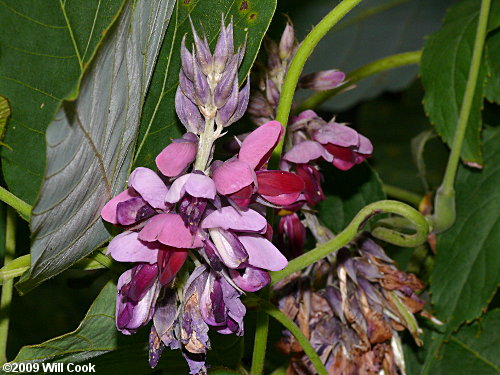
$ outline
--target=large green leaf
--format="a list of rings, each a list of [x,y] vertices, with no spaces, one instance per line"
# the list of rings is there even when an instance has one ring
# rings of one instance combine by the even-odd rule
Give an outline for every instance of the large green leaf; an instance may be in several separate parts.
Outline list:
[[[109,234],[100,218],[100,211],[106,201],[123,189],[128,175],[142,106],[157,56],[174,4],[173,0],[139,1],[134,3],[130,0],[126,5],[116,25],[104,41],[96,56],[84,74],[76,101],[64,101],[47,130],[47,166],[39,198],[32,211],[31,228],[33,235],[31,253],[31,272],[28,280],[25,276],[18,287],[23,290],[30,289],[46,279],[62,271],[86,255],[109,238]]]
[[[187,46],[192,43],[191,30],[188,17],[190,16],[197,29],[201,30],[200,26],[201,22],[213,50],[219,32],[222,13],[226,18],[226,23],[231,17],[234,22],[234,42],[236,46],[242,45],[247,36],[247,47],[245,56],[240,69],[240,83],[247,74],[254,61],[264,35],[268,27],[276,7],[276,0],[255,1],[239,0],[213,0],[209,1],[199,0],[179,0],[173,14],[170,27],[167,31],[163,45],[145,105],[141,122],[139,139],[135,162],[136,165],[153,167],[155,157],[168,143],[170,137],[176,137],[185,131],[176,116],[174,102],[175,93],[178,83],[178,78],[180,67],[180,43],[183,36],[188,33]]]
[[[436,258],[431,278],[431,287],[432,299],[438,318],[447,322],[447,331],[451,331],[464,321],[469,321],[478,317],[493,295],[500,280],[500,257],[498,251],[498,233],[500,233],[500,169],[500,132],[495,128],[484,131],[485,167],[483,171],[474,171],[462,166],[458,172],[456,182],[456,204],[457,220],[452,228],[438,237]]]
[[[5,141],[12,149],[2,148],[2,167],[6,182],[12,192],[30,204],[34,203],[42,180],[45,166],[45,142],[44,133],[62,99],[75,92],[80,76],[122,8],[124,0],[90,0],[82,1],[74,0],[56,1],[34,0],[30,1],[0,0],[0,22],[2,29],[0,36],[0,93],[9,99],[13,112]]]
[[[429,38],[425,44],[422,57],[421,68],[422,81],[426,91],[424,99],[424,107],[431,121],[435,126],[438,133],[447,144],[451,146],[461,108],[470,67],[478,20],[481,1],[477,0],[464,0],[450,7],[445,18],[443,27]],[[480,69],[478,79],[468,120],[468,125],[461,154],[462,160],[472,166],[481,166],[483,161],[480,138],[480,133],[482,125],[481,112],[483,101],[485,79],[487,70],[483,59]],[[492,12],[489,30],[496,25],[496,15],[497,7]]]
[[[38,362],[62,362],[66,363],[71,362],[83,361],[108,352],[117,348],[119,339],[119,334],[116,330],[115,323],[115,309],[116,287],[114,283],[109,282],[103,289],[92,305],[77,329],[72,332],[52,339],[37,345],[24,346],[18,353],[13,362],[25,362],[29,361]]]
[[[304,68],[308,72],[335,68],[348,72],[373,61],[394,54],[421,49],[424,43],[424,37],[440,27],[446,8],[451,4],[453,0],[364,0],[324,37]],[[362,100],[373,98],[385,91],[401,91],[416,77],[417,67],[413,65],[384,72],[358,82],[354,90],[350,90],[337,96],[325,103],[320,107],[333,111],[344,110]],[[295,5],[290,12],[290,1],[282,1],[282,11],[289,15],[296,26],[298,35],[302,39],[311,30],[311,25],[320,21],[338,2],[319,0],[294,0]],[[301,97],[311,92],[298,92]],[[282,32],[283,24],[279,27]]]
[[[322,185],[325,193],[325,200],[318,205],[319,217],[325,225],[335,232],[340,232],[353,218],[359,211],[363,207],[372,202],[385,199],[385,195],[382,189],[382,184],[375,171],[365,163],[354,167],[348,171],[341,171],[330,165],[321,167],[325,180]]]
[[[468,375],[472,374],[489,375],[500,374],[500,309],[495,309],[484,315],[480,321],[468,326],[464,326],[443,345],[441,352],[430,372],[433,375]]]
[[[486,49],[485,53],[486,57],[486,62],[488,69],[488,75],[486,79],[485,88],[485,95],[488,100],[495,103],[500,104],[500,30],[496,30],[492,35],[488,37],[486,44]]]

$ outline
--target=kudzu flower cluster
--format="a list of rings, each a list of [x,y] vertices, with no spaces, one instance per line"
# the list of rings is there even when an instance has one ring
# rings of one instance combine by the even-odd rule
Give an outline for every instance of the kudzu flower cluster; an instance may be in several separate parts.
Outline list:
[[[342,170],[347,170],[369,157],[373,150],[369,140],[345,124],[324,120],[311,110],[290,119],[289,130],[286,134],[282,125],[274,120],[284,77],[297,48],[292,25],[288,24],[279,44],[267,41],[268,65],[261,73],[257,89],[250,94],[250,80],[242,86],[237,74],[246,50],[244,45],[235,50],[233,44],[233,22],[226,26],[223,18],[220,33],[213,54],[210,50],[206,35],[199,36],[192,24],[194,45],[189,50],[184,36],[181,47],[182,66],[175,101],[176,113],[187,131],[182,137],[174,140],[156,157],[157,172],[143,167],[135,168],[128,180],[128,188],[109,201],[102,210],[102,219],[125,229],[108,245],[108,252],[116,261],[134,264],[118,279],[116,305],[116,327],[124,334],[129,335],[151,322],[149,364],[155,368],[164,348],[180,349],[188,364],[191,374],[206,373],[206,354],[210,346],[209,329],[224,334],[243,335],[246,308],[240,299],[245,292],[256,292],[271,282],[269,272],[287,267],[287,259],[273,243],[273,229],[266,219],[266,207],[274,208],[281,218],[278,228],[278,244],[289,259],[302,254],[308,228],[320,244],[334,236],[321,224],[312,210],[324,197],[321,185],[320,161],[325,161]],[[333,275],[321,289],[314,289],[306,274],[274,289],[281,307],[304,330],[332,374],[352,368],[356,358],[363,358],[363,366],[375,366],[372,357],[382,364],[376,369],[401,368],[392,344],[398,340],[397,329],[408,328],[417,338],[418,332],[400,309],[417,312],[423,307],[415,292],[422,286],[414,279],[406,279],[371,239],[365,239],[342,250],[338,256],[316,264],[308,272]],[[226,160],[214,160],[214,149],[225,128],[239,120],[245,114],[249,102],[248,112],[258,126],[252,133],[235,138],[234,156]],[[300,82],[301,87],[317,90],[333,88],[343,83],[346,75],[336,70],[305,75]],[[312,373],[311,366],[291,336],[280,343],[286,352],[295,353],[290,369],[298,373]],[[286,148],[278,170],[266,169],[272,152],[284,137]],[[310,316],[318,308],[321,316],[320,321]],[[309,308],[302,312],[304,302]]]

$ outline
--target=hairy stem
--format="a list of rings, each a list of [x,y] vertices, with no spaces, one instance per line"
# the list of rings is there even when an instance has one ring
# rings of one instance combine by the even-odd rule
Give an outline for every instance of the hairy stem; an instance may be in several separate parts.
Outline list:
[[[387,213],[398,214],[411,222],[415,230],[415,234],[407,234],[398,232],[392,229],[381,227],[377,227],[372,231],[372,235],[377,238],[395,245],[405,247],[415,247],[426,241],[430,228],[426,218],[413,208],[401,202],[388,200],[384,200],[369,204],[362,209],[358,213],[346,228],[333,239],[298,257],[290,261],[287,267],[280,271],[271,272],[272,285],[295,272],[303,269],[333,252],[338,250],[353,240],[357,235],[369,218],[378,214]]]
[[[260,308],[262,310],[267,314],[275,319],[282,324],[285,328],[289,330],[301,346],[305,353],[309,358],[316,369],[316,372],[321,375],[327,375],[328,373],[322,363],[318,355],[310,343],[308,339],[302,332],[298,326],[287,316],[277,308],[267,301],[259,298],[256,302]]]
[[[291,63],[285,78],[277,111],[276,119],[286,128],[296,87],[306,61],[309,57],[316,46],[319,42],[333,26],[337,24],[345,15],[361,2],[361,0],[343,0],[315,26],[302,42],[295,55]],[[278,145],[272,154],[279,158],[282,152],[284,136],[282,140]]]
[[[254,348],[252,358],[251,375],[258,375],[263,374],[266,351],[267,346],[269,323],[269,316],[266,314],[258,314],[256,321],[256,330],[254,342]],[[269,296],[269,287],[265,287],[260,294],[262,298],[260,299],[268,304]]]
[[[491,0],[482,0],[473,51],[472,58],[463,99],[455,132],[451,150],[442,183],[437,191],[434,205],[435,211],[432,217],[433,226],[435,233],[440,233],[447,230],[454,224],[456,216],[455,209],[455,191],[454,187],[455,179],[460,159],[461,151],[468,123],[469,116],[476,87],[487,30],[487,26]]]
[[[22,200],[4,188],[0,186],[0,200],[7,204],[18,212],[23,219],[29,222],[29,217],[30,219],[32,207],[27,203]]]
[[[333,89],[315,93],[298,105],[298,106],[293,112],[298,113],[307,109],[311,109],[315,108],[334,96],[350,88],[357,82],[363,79],[381,72],[399,67],[413,64],[417,64],[420,62],[422,51],[413,51],[404,53],[388,56],[367,64],[347,74],[345,83]]]
[[[213,143],[215,139],[214,123],[214,118],[206,118],[205,123],[205,127],[204,131],[200,135],[198,146],[198,150],[194,166],[194,170],[199,170],[204,172],[209,160],[211,154]]]
[[[2,287],[0,303],[0,364],[3,364],[7,362],[6,352],[8,336],[10,307],[11,303],[13,288],[13,281],[12,279],[5,282]],[[8,263],[15,257],[15,226],[16,216],[13,210],[8,206],[6,217],[5,253],[4,258],[4,264]]]

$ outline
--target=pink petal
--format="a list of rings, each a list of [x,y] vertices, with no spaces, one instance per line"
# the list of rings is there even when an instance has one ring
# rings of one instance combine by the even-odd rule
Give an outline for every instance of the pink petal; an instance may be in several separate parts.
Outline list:
[[[149,203],[153,208],[164,209],[166,208],[164,201],[165,196],[168,192],[168,188],[159,176],[155,172],[150,169],[142,167],[138,167],[132,172],[129,178],[129,187],[131,187],[139,193],[143,199]]]
[[[313,141],[304,141],[293,146],[289,151],[285,153],[283,159],[290,162],[304,164],[317,159],[321,157],[330,163],[333,159],[332,155],[328,153],[325,149],[320,143]]]
[[[284,132],[283,126],[277,121],[271,121],[259,127],[247,136],[242,143],[238,159],[247,163],[254,169],[258,169],[267,162],[273,150],[279,142]]]
[[[117,205],[122,202],[126,201],[134,197],[136,197],[139,195],[132,189],[130,188],[120,193],[109,201],[101,210],[101,216],[104,220],[116,225],[120,223],[117,222],[116,213]]]
[[[155,241],[157,240],[166,245],[178,248],[196,248],[204,246],[201,239],[197,234],[193,235],[183,221],[180,215],[167,213],[154,216],[148,222],[139,234],[139,239],[145,241]]]
[[[359,133],[360,143],[359,147],[357,151],[357,152],[364,155],[371,156],[371,155],[373,152],[373,146],[369,139],[364,136],[360,134]]]
[[[333,123],[328,123],[320,129],[314,132],[313,136],[314,140],[315,140],[322,144],[331,144],[342,147],[359,147],[359,134],[353,129],[347,126],[341,124]]]
[[[284,206],[288,206],[296,202],[301,199],[301,194],[297,192],[298,193],[294,193],[277,195],[271,196],[273,195],[261,195],[261,197],[276,206],[282,207]]]
[[[201,223],[201,228],[205,229],[214,228],[221,228],[225,230],[230,230],[252,232],[264,232],[267,226],[267,221],[262,215],[251,209],[244,211],[239,211],[230,206],[226,206],[209,214]]]
[[[194,197],[201,198],[214,199],[216,194],[216,187],[214,181],[209,177],[205,175],[196,173],[191,173],[190,177],[186,183],[185,188],[187,193]]]
[[[184,195],[185,193],[185,189],[184,187],[186,183],[190,176],[190,174],[186,174],[177,178],[172,184],[168,192],[165,197],[165,201],[169,203],[175,203],[179,201]]]
[[[185,142],[174,142],[168,145],[156,158],[156,164],[163,175],[170,177],[178,176],[181,173],[195,160],[197,151],[197,144],[187,141]]]
[[[116,261],[123,262],[144,262],[152,264],[157,263],[158,245],[153,243],[143,242],[138,239],[138,232],[125,231],[112,239],[107,248],[107,254],[110,254]]]
[[[234,160],[233,161],[225,162],[213,172],[212,178],[215,183],[218,193],[224,195],[230,194],[240,190],[245,187],[253,183],[255,179],[255,174],[251,167],[245,162]]]
[[[245,248],[249,256],[248,263],[253,266],[256,267],[273,271],[281,270],[287,266],[288,262],[286,258],[281,253],[272,243],[265,238],[259,235],[240,235],[238,238]]]

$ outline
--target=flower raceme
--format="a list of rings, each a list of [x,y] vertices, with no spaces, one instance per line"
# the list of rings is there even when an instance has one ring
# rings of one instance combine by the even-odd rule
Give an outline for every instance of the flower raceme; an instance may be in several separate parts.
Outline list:
[[[200,141],[194,133],[187,133],[181,138],[173,141],[155,159],[161,175],[148,168],[139,167],[131,173],[128,183],[128,188],[109,201],[102,210],[103,219],[115,225],[123,227],[125,231],[113,238],[108,247],[108,253],[117,261],[134,263],[133,268],[122,274],[118,282],[116,321],[117,327],[123,334],[132,334],[153,319],[150,365],[155,366],[164,347],[181,348],[193,374],[203,370],[206,351],[210,345],[207,334],[209,326],[221,333],[242,335],[245,310],[239,298],[244,291],[257,291],[270,282],[268,271],[282,270],[287,264],[287,260],[271,242],[272,233],[266,219],[258,211],[259,201],[275,206],[291,205],[304,194],[305,185],[301,177],[290,172],[267,171],[264,167],[284,131],[282,126],[275,121],[258,128],[244,140],[237,157],[225,162],[215,161],[208,169],[210,176],[191,167]],[[181,276],[178,286],[172,283],[185,264],[191,250],[197,267],[190,277]],[[244,188],[250,188],[243,203],[238,195]],[[169,291],[177,288],[184,290],[165,300]],[[228,165],[237,167],[228,175],[226,169]],[[250,178],[242,179],[247,174]]]

